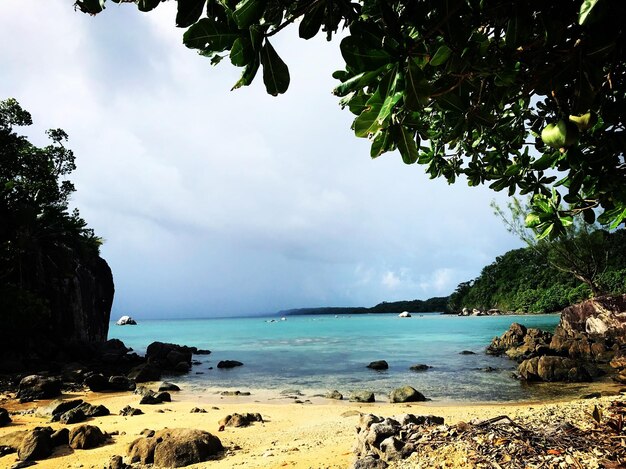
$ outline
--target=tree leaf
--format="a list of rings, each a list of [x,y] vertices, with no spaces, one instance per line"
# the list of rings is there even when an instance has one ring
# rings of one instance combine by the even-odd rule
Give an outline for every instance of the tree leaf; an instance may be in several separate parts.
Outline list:
[[[354,120],[353,126],[356,137],[367,137],[371,134],[375,134],[380,129],[377,125],[377,119],[382,107],[383,102],[379,92],[378,91],[368,99],[365,110]]]
[[[268,40],[267,39],[261,51],[261,62],[263,66],[263,79],[268,93],[274,96],[284,93],[288,88],[290,81],[290,77],[288,67],[278,55]]]
[[[144,12],[148,12],[152,10],[157,7],[161,0],[138,0],[137,2],[137,6],[140,11]]]
[[[206,0],[178,0],[177,4],[176,27],[189,27],[199,19],[203,12]]]
[[[243,0],[238,2],[233,14],[233,18],[240,29],[245,29],[260,19],[263,15],[266,5],[266,0]]]
[[[430,63],[431,66],[436,67],[446,62],[451,55],[452,51],[449,47],[444,44],[438,48],[433,57],[431,58]]]
[[[231,31],[225,23],[215,21],[209,18],[203,18],[188,28],[183,37],[183,43],[189,48],[199,49],[204,51],[215,52],[220,52],[231,48],[234,42],[239,36],[238,31]]]
[[[299,26],[299,37],[307,40],[313,38],[319,31],[324,20],[325,7],[323,4],[319,4],[304,15]]]
[[[341,41],[340,47],[342,55],[347,65],[358,72],[368,71],[380,68],[382,66],[391,62],[392,58],[387,52],[379,48],[367,48],[360,39],[354,36],[348,36]]]
[[[416,143],[411,132],[406,129],[403,125],[394,126],[394,139],[400,153],[405,164],[414,164],[418,159],[418,151]]]
[[[579,19],[578,21],[580,25],[583,25],[588,18],[592,10],[598,2],[598,0],[583,0],[580,10],[579,15]]]
[[[245,66],[251,62],[254,57],[254,52],[251,43],[249,39],[242,37],[238,37],[235,41],[232,46],[230,53],[230,59],[232,64],[240,67]]]
[[[429,82],[424,77],[422,69],[412,60],[410,59],[405,76],[406,88],[405,104],[408,109],[415,111],[419,110],[428,103],[432,89]]]
[[[247,86],[251,84],[257,72],[260,65],[260,61],[257,55],[246,67],[243,72],[240,78],[236,83],[231,90],[232,91],[239,88],[243,86]]]
[[[75,5],[81,12],[93,15],[100,13],[105,7],[105,0],[76,0]]]
[[[375,136],[372,142],[370,153],[371,158],[373,159],[390,150],[393,145],[393,141],[388,130],[380,130]]]

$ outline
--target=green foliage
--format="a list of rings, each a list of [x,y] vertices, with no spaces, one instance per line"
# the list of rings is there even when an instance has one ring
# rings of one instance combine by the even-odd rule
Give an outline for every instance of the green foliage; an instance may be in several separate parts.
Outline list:
[[[356,116],[352,126],[356,136],[372,140],[370,155],[374,158],[397,148],[406,164],[421,164],[432,178],[442,177],[452,184],[461,176],[472,186],[487,184],[492,190],[532,195],[533,223],[541,237],[557,238],[571,221],[571,215],[583,213],[587,222],[597,220],[614,228],[626,221],[625,111],[626,81],[626,38],[622,20],[626,15],[626,3],[606,0],[560,0],[545,2],[474,0],[177,0],[176,26],[187,28],[182,41],[216,64],[229,54],[232,64],[245,69],[234,88],[250,85],[261,65],[266,89],[272,95],[284,93],[289,85],[288,68],[267,40],[298,20],[300,38],[309,39],[323,31],[329,41],[341,26],[348,31],[339,43],[346,67],[332,75],[341,82],[333,92],[342,98],[340,104]],[[74,6],[84,12],[97,15],[105,7],[105,0],[77,0]],[[135,0],[139,11],[149,11],[158,6],[160,0]],[[569,207],[561,208],[562,199]]]
[[[11,323],[16,327],[36,316],[40,319],[47,310],[42,290],[46,280],[42,278],[47,266],[52,266],[61,279],[73,275],[76,259],[97,254],[101,240],[94,235],[76,210],[70,212],[68,208],[69,199],[74,190],[73,184],[65,178],[75,169],[75,159],[72,151],[63,146],[68,137],[63,130],[57,129],[47,131],[51,144],[42,148],[32,145],[26,138],[15,133],[13,127],[33,124],[30,116],[13,98],[0,102],[0,281],[1,291],[0,312],[20,311],[20,317],[2,317],[4,332],[11,330]]]
[[[548,258],[561,248],[556,243],[546,243],[546,249],[538,250],[534,247],[512,250],[497,258],[495,262],[485,267],[477,278],[469,282],[462,282],[450,297],[448,304],[451,311],[459,311],[462,307],[484,309],[498,308],[502,310],[537,313],[554,312],[593,296],[593,291],[588,284],[582,283],[569,272],[555,268]],[[606,292],[616,294],[626,293],[626,258],[625,253],[626,229],[611,233],[597,231],[589,234],[603,241],[603,252],[609,252],[608,261],[604,266],[604,271],[598,277],[597,281],[605,286]],[[572,243],[581,241],[572,238]],[[588,236],[584,232],[580,237]]]

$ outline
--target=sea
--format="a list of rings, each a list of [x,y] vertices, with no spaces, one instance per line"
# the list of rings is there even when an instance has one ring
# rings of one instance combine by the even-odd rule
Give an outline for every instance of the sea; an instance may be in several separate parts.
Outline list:
[[[303,395],[321,395],[336,389],[346,397],[355,391],[365,390],[374,392],[377,400],[397,387],[410,385],[437,403],[527,401],[542,401],[564,397],[586,391],[582,385],[528,385],[514,378],[516,363],[506,358],[487,355],[485,351],[492,338],[505,332],[513,322],[550,331],[559,323],[559,315],[536,315],[464,317],[425,313],[402,319],[394,314],[323,315],[292,315],[284,318],[274,317],[144,320],[135,326],[119,326],[111,322],[108,338],[118,338],[140,355],[146,352],[147,345],[156,340],[212,350],[210,355],[193,355],[196,361],[190,373],[169,377],[190,391],[200,393],[218,390],[261,390],[279,393],[299,392]],[[386,360],[389,365],[388,370],[377,372],[366,367],[374,360]],[[230,369],[217,369],[219,360],[237,360],[245,365]],[[433,368],[420,372],[410,371],[410,367],[416,364],[425,364]],[[463,350],[475,353],[462,355]]]

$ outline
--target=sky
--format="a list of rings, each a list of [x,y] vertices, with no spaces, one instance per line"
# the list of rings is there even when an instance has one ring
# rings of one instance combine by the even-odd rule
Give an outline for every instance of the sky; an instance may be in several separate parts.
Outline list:
[[[405,165],[396,151],[371,160],[368,140],[356,138],[350,128],[353,117],[331,92],[336,83],[331,72],[343,68],[338,41],[327,42],[321,37],[306,42],[297,38],[297,24],[277,36],[272,44],[290,68],[291,84],[287,94],[275,98],[266,94],[260,74],[250,87],[230,91],[242,71],[225,60],[216,67],[181,43],[184,30],[175,27],[175,2],[166,2],[149,14],[140,13],[133,5],[108,2],[105,12],[93,17],[75,11],[70,0],[4,0],[0,1],[0,99],[15,97],[33,116],[34,126],[18,130],[39,145],[46,145],[45,129],[62,127],[70,136],[68,146],[75,152],[78,169],[70,176],[77,189],[72,200],[88,223],[105,242],[100,251],[113,270],[116,291],[111,318],[127,314],[137,318],[234,316],[275,312],[298,307],[343,306],[372,306],[380,302],[448,296],[460,282],[474,278],[497,256],[522,245],[491,212],[490,201],[505,203],[505,197],[484,187],[475,188],[429,179],[421,165]]]

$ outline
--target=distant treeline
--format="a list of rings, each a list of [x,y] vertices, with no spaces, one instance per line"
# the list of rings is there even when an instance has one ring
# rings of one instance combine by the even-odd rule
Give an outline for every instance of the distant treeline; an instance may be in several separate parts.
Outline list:
[[[405,311],[413,313],[423,313],[438,312],[443,313],[448,312],[447,306],[449,297],[435,297],[425,300],[416,300],[392,302],[383,302],[372,307],[329,307],[293,309],[279,312],[282,315],[302,315],[325,314],[333,315],[346,314],[388,313],[394,313],[398,314]]]
[[[592,280],[599,290],[596,294],[619,294],[626,293],[626,229],[610,233],[600,229],[590,234],[582,234],[568,242],[567,246],[559,246],[554,242],[540,249],[529,247],[510,251],[496,258],[495,262],[485,267],[476,279],[459,284],[454,293],[450,294],[448,306],[451,312],[456,312],[464,308],[484,310],[494,308],[503,310],[530,313],[542,313],[555,312],[591,297],[593,289],[583,279]],[[555,264],[568,267],[568,272],[555,268]],[[577,275],[572,272],[582,272],[588,275]]]

